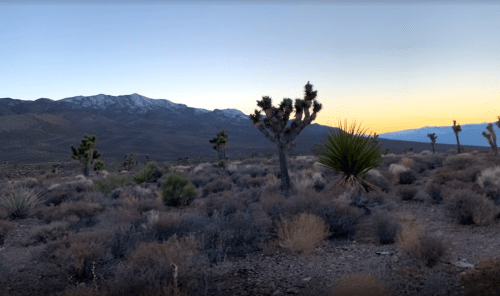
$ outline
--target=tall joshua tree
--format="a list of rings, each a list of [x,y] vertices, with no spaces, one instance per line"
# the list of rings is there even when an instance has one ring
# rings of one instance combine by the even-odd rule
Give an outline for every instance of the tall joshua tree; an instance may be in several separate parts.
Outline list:
[[[95,164],[95,167],[102,168],[104,165],[104,163],[97,159],[102,155],[94,148],[96,141],[96,135],[85,135],[80,144],[78,148],[71,146],[72,154],[72,158],[78,161],[83,164],[83,168],[82,173],[85,177],[88,177],[91,165]]]
[[[214,144],[213,149],[218,151],[218,155],[220,160],[224,160],[226,159],[225,148],[228,142],[228,136],[229,135],[225,134],[224,130],[220,130],[216,137],[208,141],[213,144]]]
[[[289,146],[304,129],[307,126],[316,118],[317,114],[321,109],[323,105],[316,101],[317,91],[312,91],[312,85],[308,82],[305,86],[305,94],[304,99],[296,99],[294,104],[290,98],[284,98],[278,108],[272,105],[272,99],[268,96],[263,96],[262,99],[257,101],[257,105],[261,110],[255,110],[255,113],[250,115],[250,118],[257,129],[263,133],[266,138],[275,144],[278,150],[281,174],[281,191],[284,196],[289,197],[289,192],[292,187],[288,171],[288,150]],[[293,122],[287,126],[291,113],[295,111],[295,116]],[[264,112],[266,118],[262,118],[261,111]],[[312,107],[312,115],[309,109]]]
[[[435,134],[435,133],[430,134],[430,133],[426,136],[429,137],[431,141],[431,144],[432,148],[434,154],[435,152],[435,144],[437,137]],[[457,139],[458,141],[458,138]]]
[[[494,152],[495,156],[498,154],[498,149],[496,141],[496,135],[494,130],[493,129],[493,124],[491,123],[490,122],[487,126],[487,131],[488,129],[489,133],[487,133],[484,131],[483,130],[482,134],[488,141]],[[500,128],[500,119],[498,123],[497,121],[497,124]]]
[[[458,149],[458,153],[462,152],[461,151],[461,149],[459,139],[458,133],[462,131],[462,130],[460,125],[456,125],[456,120],[453,120],[453,124],[452,128],[456,136],[457,143]]]

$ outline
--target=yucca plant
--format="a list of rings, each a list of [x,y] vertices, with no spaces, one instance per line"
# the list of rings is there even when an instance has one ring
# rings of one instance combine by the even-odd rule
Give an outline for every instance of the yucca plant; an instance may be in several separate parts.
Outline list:
[[[326,167],[343,173],[343,178],[334,186],[346,189],[356,187],[366,192],[364,185],[374,190],[380,190],[376,186],[364,180],[365,176],[369,170],[379,165],[382,161],[382,156],[383,152],[378,144],[372,141],[370,137],[364,137],[365,130],[361,130],[360,126],[356,131],[356,125],[354,121],[349,131],[345,131],[339,121],[339,129],[335,131],[332,127],[329,134],[327,134],[325,142],[321,146],[319,158],[319,163]],[[347,119],[344,126],[347,127]]]
[[[433,151],[433,155],[435,152],[435,144],[437,137],[435,134],[435,133],[430,134],[429,132],[427,135],[427,137],[429,137],[431,141],[431,146]]]
[[[0,206],[7,210],[10,219],[25,218],[34,208],[38,202],[40,195],[39,193],[35,193],[33,188],[32,190],[23,187],[19,187],[19,188],[8,191],[7,193],[0,197]]]

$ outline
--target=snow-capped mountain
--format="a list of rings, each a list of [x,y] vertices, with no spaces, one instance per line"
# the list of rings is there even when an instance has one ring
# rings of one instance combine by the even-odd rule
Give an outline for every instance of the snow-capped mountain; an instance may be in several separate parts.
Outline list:
[[[409,141],[430,143],[430,138],[426,135],[434,133],[437,137],[436,144],[456,144],[456,137],[451,126],[437,126],[431,127],[427,126],[417,129],[412,129],[379,134],[379,138]],[[489,147],[490,146],[486,138],[482,134],[483,131],[488,132],[486,128],[488,124],[486,121],[485,123],[475,124],[467,124],[461,125],[462,131],[458,134],[461,145],[469,145]],[[500,130],[496,124],[494,124],[494,129],[497,135],[500,135]]]
[[[155,114],[159,116],[172,115],[183,117],[193,116],[191,115],[206,117],[217,117],[221,120],[231,120],[237,123],[249,122],[249,117],[239,110],[235,109],[216,109],[212,111],[200,108],[195,108],[189,107],[184,104],[178,104],[166,99],[152,99],[135,93],[130,95],[111,96],[111,95],[100,94],[92,96],[78,96],[70,97],[55,101],[47,98],[42,98],[35,101],[29,101],[15,100],[8,98],[0,100],[6,104],[12,111],[21,113],[46,111],[46,112],[66,110],[79,110],[83,109],[100,113],[117,114],[122,114],[126,113],[140,115],[150,115]],[[201,119],[206,120],[207,118]]]

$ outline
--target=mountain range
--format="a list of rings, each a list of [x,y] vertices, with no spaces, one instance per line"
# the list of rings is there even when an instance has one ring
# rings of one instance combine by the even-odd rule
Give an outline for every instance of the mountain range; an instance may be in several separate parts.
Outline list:
[[[256,129],[247,115],[236,109],[216,109],[211,111],[175,103],[165,99],[151,99],[135,93],[130,95],[113,96],[101,94],[93,96],[76,96],[55,101],[47,98],[42,98],[32,101],[7,98],[0,98],[0,161],[31,163],[63,161],[71,160],[71,146],[78,146],[85,133],[97,135],[96,149],[101,152],[103,161],[116,163],[121,162],[126,154],[133,153],[142,158],[147,155],[157,162],[170,161],[185,157],[207,159],[215,159],[217,155],[209,141],[219,130],[224,129],[229,138],[226,155],[231,158],[248,156],[253,152],[263,155],[268,153],[277,154],[276,147]],[[311,150],[315,144],[323,142],[325,134],[331,131],[329,127],[313,123],[304,130],[295,141],[297,154],[311,154]],[[395,153],[399,153],[410,147],[417,152],[430,149],[429,143],[410,142],[390,139],[379,139],[383,148]],[[435,150],[443,152],[456,148],[454,144],[437,144]],[[474,147],[480,151],[486,147]]]
[[[379,138],[403,140],[408,141],[421,142],[430,143],[430,138],[426,135],[434,133],[437,137],[436,144],[442,143],[447,144],[456,144],[456,137],[451,125],[447,126],[431,127],[427,126],[416,129],[411,129],[393,132],[383,133],[379,135]],[[489,122],[478,124],[469,124],[461,125],[462,130],[459,134],[459,140],[462,145],[473,145],[477,146],[490,147],[490,146],[487,140],[482,134],[483,131],[489,133],[486,128]],[[494,129],[496,134],[500,135],[500,130],[496,124],[494,124]]]

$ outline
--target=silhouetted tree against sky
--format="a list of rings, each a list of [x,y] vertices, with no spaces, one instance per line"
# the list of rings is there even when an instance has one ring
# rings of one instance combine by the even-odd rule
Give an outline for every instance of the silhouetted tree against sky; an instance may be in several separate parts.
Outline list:
[[[312,85],[308,82],[305,86],[305,94],[304,99],[296,99],[294,104],[290,98],[284,98],[278,107],[272,106],[272,100],[269,96],[265,96],[260,100],[257,101],[257,105],[261,110],[255,110],[255,113],[249,116],[254,126],[262,132],[266,138],[275,144],[278,150],[281,175],[281,185],[280,189],[284,196],[289,197],[289,192],[292,187],[288,171],[288,150],[289,146],[296,138],[311,122],[315,120],[317,114],[321,109],[323,105],[316,101],[317,91],[312,91]],[[295,112],[294,120],[288,127],[288,122],[292,112]],[[265,116],[263,119],[261,113],[262,111]],[[309,109],[312,107],[312,115]]]

